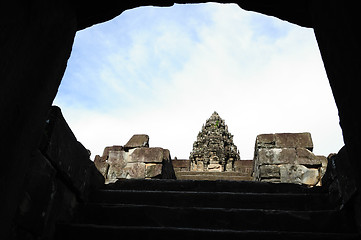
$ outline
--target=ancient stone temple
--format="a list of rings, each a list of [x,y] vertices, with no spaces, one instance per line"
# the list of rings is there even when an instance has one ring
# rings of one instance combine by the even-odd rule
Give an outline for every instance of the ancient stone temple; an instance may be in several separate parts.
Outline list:
[[[233,136],[228,131],[228,127],[223,119],[219,115],[215,111],[202,127],[202,130],[198,134],[197,139],[194,143],[192,152],[190,153],[191,167],[191,171],[208,171],[212,172],[234,171],[234,163],[236,160],[240,160],[239,152],[233,142]]]

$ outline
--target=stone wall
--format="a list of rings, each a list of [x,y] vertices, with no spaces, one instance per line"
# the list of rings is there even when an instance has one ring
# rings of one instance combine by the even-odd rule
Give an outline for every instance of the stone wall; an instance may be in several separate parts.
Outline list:
[[[175,158],[172,160],[172,164],[175,172],[181,172],[190,171],[191,161],[188,159],[179,159]]]
[[[87,200],[90,191],[103,185],[104,179],[95,168],[94,164],[89,158],[89,152],[76,138],[67,124],[58,107],[52,107],[49,113],[45,130],[39,149],[33,152],[29,160],[30,165],[25,176],[26,181],[20,196],[21,200],[16,213],[11,239],[51,239],[56,222],[68,221],[72,219],[78,204]]]
[[[157,147],[149,148],[149,137],[146,135],[134,135],[123,148],[123,146],[114,146],[105,148],[102,156],[97,155],[94,160],[95,165],[99,171],[104,177],[107,183],[115,182],[119,179],[137,179],[160,178],[175,179],[174,169],[173,168],[169,150]]]
[[[355,180],[355,173],[350,164],[350,160],[347,152],[345,146],[336,154],[330,154],[328,157],[328,165],[327,170],[322,180],[322,185],[327,189],[328,189],[330,201],[332,202],[341,209],[345,207],[350,200],[351,202],[353,198],[357,197],[357,184]],[[348,211],[352,211],[350,208]]]
[[[234,171],[239,173],[244,176],[248,176],[251,177],[253,173],[253,160],[239,160],[234,162]]]
[[[317,156],[313,154],[313,143],[310,133],[278,133],[276,134],[264,134],[258,135],[256,139],[254,159],[254,179],[257,181],[278,182],[302,184],[313,186],[321,184],[321,179],[327,167],[327,159],[323,156]]]

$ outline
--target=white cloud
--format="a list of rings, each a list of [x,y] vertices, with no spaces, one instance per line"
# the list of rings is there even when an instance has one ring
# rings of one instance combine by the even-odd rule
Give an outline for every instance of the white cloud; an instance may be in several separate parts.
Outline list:
[[[102,153],[104,147],[110,145],[123,145],[135,133],[145,133],[150,135],[150,145],[169,148],[173,157],[188,158],[194,140],[203,123],[215,110],[225,119],[240,151],[242,159],[249,159],[253,157],[254,142],[257,134],[276,132],[296,132],[310,131],[313,137],[316,154],[325,154],[337,151],[342,145],[341,131],[338,125],[337,112],[312,30],[298,27],[276,19],[241,10],[235,5],[204,4],[192,6],[179,6],[164,9],[152,8],[142,8],[129,11],[112,21],[101,26],[96,26],[80,33],[75,45],[71,59],[60,94],[56,102],[63,110],[66,119],[80,141],[92,151],[93,155]],[[70,103],[72,98],[80,102],[77,104]],[[83,93],[81,88],[84,84],[88,85]]]

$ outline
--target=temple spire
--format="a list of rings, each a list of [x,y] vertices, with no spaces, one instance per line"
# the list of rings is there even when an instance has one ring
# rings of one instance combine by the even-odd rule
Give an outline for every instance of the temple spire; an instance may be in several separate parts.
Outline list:
[[[233,136],[228,131],[228,127],[223,119],[219,115],[215,110],[210,118],[206,120],[206,121],[198,135],[196,140],[193,145],[193,149],[190,155],[191,165],[191,171],[234,171],[233,165],[235,160],[239,160],[240,159],[238,150],[237,149],[233,142]]]

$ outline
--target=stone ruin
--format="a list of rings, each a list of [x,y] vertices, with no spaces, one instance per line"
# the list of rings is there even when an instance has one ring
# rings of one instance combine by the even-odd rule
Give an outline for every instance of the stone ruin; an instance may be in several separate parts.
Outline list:
[[[314,155],[313,150],[313,144],[311,134],[306,132],[307,133],[288,133],[262,134],[257,136],[255,145],[254,164],[254,178],[256,181],[275,182],[290,183],[303,184],[311,186],[321,185],[321,180],[326,170],[327,164],[327,157]]]
[[[95,166],[104,177],[106,183],[111,183],[121,179],[151,179],[158,178],[198,180],[235,180],[256,181],[278,183],[291,183],[312,186],[319,186],[327,167],[327,158],[323,156],[316,156],[313,152],[313,143],[310,133],[289,133],[261,134],[256,137],[254,160],[240,160],[239,152],[233,142],[233,137],[229,132],[224,121],[215,111],[206,122],[193,145],[193,149],[189,159],[171,159],[169,150],[157,147],[149,147],[149,135],[135,135],[123,146],[109,146],[105,148],[102,156],[97,155],[94,160]]]
[[[119,179],[142,179],[163,178],[174,179],[175,177],[174,171],[172,166],[170,154],[169,150],[157,147],[149,148],[149,136],[143,134],[141,135],[133,135],[131,139],[123,146],[110,146],[105,148],[102,156],[96,155],[94,161],[95,165],[104,177],[106,183],[116,182]]]
[[[202,126],[202,130],[198,134],[197,139],[194,143],[192,152],[190,154],[191,167],[191,171],[204,171],[215,172],[234,171],[234,162],[240,159],[239,152],[233,142],[233,136],[228,131],[228,127],[223,119],[219,116],[217,112],[214,112],[211,116],[206,122],[206,124]]]

